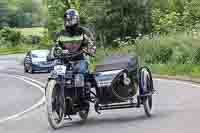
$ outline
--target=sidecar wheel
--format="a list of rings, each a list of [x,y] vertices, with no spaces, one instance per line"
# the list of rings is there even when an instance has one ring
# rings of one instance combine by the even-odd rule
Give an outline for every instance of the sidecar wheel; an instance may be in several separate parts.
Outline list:
[[[57,103],[59,103],[55,100],[58,100],[58,93],[57,89],[58,91],[58,86],[56,85],[56,81],[54,80],[50,80],[47,85],[46,92],[46,100],[47,110],[48,120],[50,125],[53,129],[57,129],[63,126],[64,120],[64,111],[65,113],[63,106],[61,105],[58,106]],[[54,116],[55,114],[55,118]]]
[[[143,103],[145,112],[148,117],[151,117],[152,113],[152,96],[147,96],[143,102],[145,103]]]
[[[144,96],[141,99],[144,106],[144,110],[147,116],[150,117],[151,117],[152,113],[153,100],[152,99],[153,87],[153,83],[152,76],[150,70],[146,67],[142,67],[139,72],[139,81],[140,95]]]

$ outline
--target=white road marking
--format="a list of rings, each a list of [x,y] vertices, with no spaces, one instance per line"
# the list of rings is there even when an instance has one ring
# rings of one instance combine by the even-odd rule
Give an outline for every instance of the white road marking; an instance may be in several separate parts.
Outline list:
[[[22,78],[24,80],[28,80],[35,83],[39,84],[41,86],[45,86],[45,84],[34,79],[23,76],[18,75],[17,77]],[[44,91],[43,87],[41,91],[44,93],[45,93],[45,89]],[[41,87],[40,86],[40,88],[41,88]]]
[[[37,87],[35,88],[39,88],[43,94],[43,97],[35,104],[29,108],[24,111],[13,115],[6,118],[0,119],[0,123],[2,123],[9,120],[16,119],[21,116],[35,109],[41,105],[44,104],[45,101],[44,88],[43,88],[36,84],[32,82],[27,80],[28,79],[24,79],[26,78],[22,76],[6,75],[7,76],[19,79],[19,80],[23,80],[25,82],[31,85]],[[34,80],[29,78],[29,80],[36,81]],[[37,81],[38,83],[42,84],[41,82]]]

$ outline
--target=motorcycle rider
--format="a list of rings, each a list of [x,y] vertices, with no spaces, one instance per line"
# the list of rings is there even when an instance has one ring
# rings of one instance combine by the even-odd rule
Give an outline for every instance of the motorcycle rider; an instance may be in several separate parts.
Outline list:
[[[58,33],[57,33],[55,38],[56,42],[56,46],[53,47],[51,51],[50,58],[52,58],[54,57],[53,52],[54,54],[55,47],[59,46],[60,47],[64,50],[66,50],[70,53],[84,51],[88,52],[86,53],[93,56],[94,56],[96,51],[96,46],[94,40],[94,38],[92,32],[88,29],[84,27],[80,26],[80,17],[78,11],[74,9],[68,9],[64,14],[64,25],[65,29]],[[78,55],[72,59],[73,61],[77,62],[75,66],[76,70],[77,70],[81,73],[86,73],[88,70],[88,63],[89,63],[88,59],[86,59],[87,56],[83,53]]]

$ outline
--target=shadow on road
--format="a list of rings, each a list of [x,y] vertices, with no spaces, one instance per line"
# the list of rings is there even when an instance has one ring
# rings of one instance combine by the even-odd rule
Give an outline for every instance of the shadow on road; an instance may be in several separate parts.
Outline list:
[[[126,124],[130,123],[132,124],[137,123],[150,122],[153,120],[158,119],[162,118],[160,117],[165,117],[169,114],[165,113],[156,113],[158,114],[154,114],[152,117],[148,118],[147,116],[143,115],[140,114],[140,115],[130,117],[126,116],[114,117],[102,117],[104,118],[96,117],[92,117],[88,119],[85,123],[83,123],[80,121],[78,121],[66,122],[62,128],[58,129],[58,131],[61,130],[71,130],[79,128],[84,127],[90,128],[98,126],[98,127],[111,126],[111,129],[114,126],[119,126],[119,124]]]

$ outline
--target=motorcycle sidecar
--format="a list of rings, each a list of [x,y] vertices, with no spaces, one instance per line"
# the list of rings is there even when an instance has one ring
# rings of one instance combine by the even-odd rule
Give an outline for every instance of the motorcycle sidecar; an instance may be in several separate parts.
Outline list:
[[[143,67],[139,68],[138,60],[136,56],[124,55],[114,55],[105,59],[102,64],[100,64],[96,65],[96,71],[95,78],[97,85],[96,91],[97,97],[97,101],[95,105],[95,108],[98,113],[100,109],[101,110],[117,109],[126,108],[139,107],[142,103],[145,107],[145,111],[149,117],[151,113],[150,113],[152,106],[153,83],[150,70],[146,67]],[[138,97],[137,98],[137,103],[134,103],[134,96]]]

